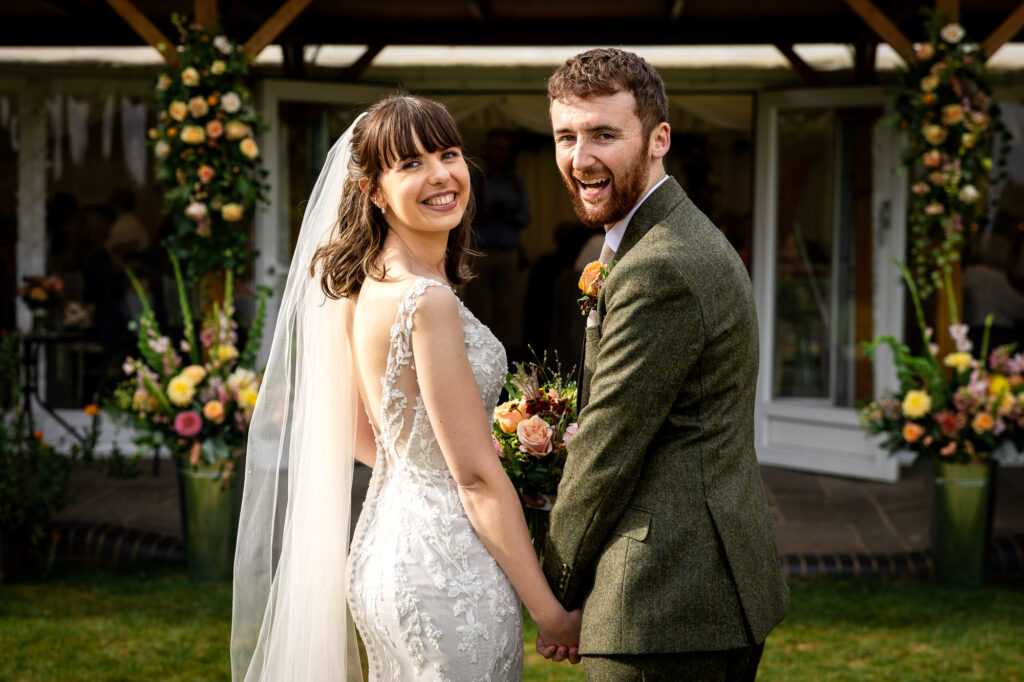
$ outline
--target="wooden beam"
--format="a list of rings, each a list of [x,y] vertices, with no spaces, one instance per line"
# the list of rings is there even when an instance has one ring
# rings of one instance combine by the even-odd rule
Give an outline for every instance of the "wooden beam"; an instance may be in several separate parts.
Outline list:
[[[194,20],[198,23],[203,26],[206,31],[212,32],[220,27],[220,21],[218,5],[218,0],[194,0]]]
[[[172,44],[153,23],[128,0],[106,0],[107,4],[123,19],[127,22],[136,33],[148,44],[155,48],[170,66],[177,67],[179,63],[178,55]]]
[[[908,62],[913,58],[913,50],[911,42],[905,37],[895,24],[880,11],[875,6],[870,0],[844,0],[849,7],[860,16],[877,35],[888,44]]]
[[[249,55],[251,59],[255,59],[264,48],[276,39],[313,0],[287,0],[253,35],[242,47],[242,51]]]
[[[855,44],[854,65],[854,83],[869,83],[874,82],[876,73],[876,66],[877,44],[874,40],[868,40]]]
[[[982,47],[986,60],[991,58],[994,53],[1018,34],[1024,27],[1024,3],[1022,3],[1004,20],[982,44]]]
[[[381,44],[368,45],[364,53],[351,65],[343,70],[338,78],[343,81],[354,81],[369,67],[373,60],[382,50],[385,46]]]
[[[943,18],[943,22],[958,22],[960,13],[960,0],[936,0],[936,10]]]
[[[787,59],[790,63],[792,67],[808,84],[816,86],[825,84],[825,80],[821,74],[812,67],[795,52],[792,45],[786,44],[776,44],[775,46]]]
[[[671,23],[676,23],[680,18],[685,6],[685,0],[673,0],[669,11],[668,18]]]

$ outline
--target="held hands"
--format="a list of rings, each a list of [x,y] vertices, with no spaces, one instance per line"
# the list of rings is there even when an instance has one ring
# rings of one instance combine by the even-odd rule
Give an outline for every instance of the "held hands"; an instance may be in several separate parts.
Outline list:
[[[581,659],[578,653],[578,647],[581,625],[582,610],[577,609],[570,612],[563,611],[559,620],[548,627],[542,627],[538,622],[538,632],[536,640],[536,650],[547,659],[557,662],[568,660],[573,664],[578,664]]]

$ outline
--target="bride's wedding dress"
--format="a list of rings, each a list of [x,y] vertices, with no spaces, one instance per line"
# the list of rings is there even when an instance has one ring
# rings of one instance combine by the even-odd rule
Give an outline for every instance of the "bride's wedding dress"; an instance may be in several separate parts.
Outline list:
[[[418,279],[404,293],[391,332],[386,371],[382,379],[381,420],[375,466],[363,510],[354,533],[348,561],[348,598],[353,618],[368,652],[370,681],[450,680],[454,682],[520,680],[522,671],[523,643],[520,602],[505,574],[477,536],[460,501],[456,485],[437,442],[420,395],[412,353],[411,337],[416,300],[429,286],[446,286],[436,280]],[[488,409],[497,403],[505,378],[506,352],[494,335],[459,302],[466,349],[483,403]]]

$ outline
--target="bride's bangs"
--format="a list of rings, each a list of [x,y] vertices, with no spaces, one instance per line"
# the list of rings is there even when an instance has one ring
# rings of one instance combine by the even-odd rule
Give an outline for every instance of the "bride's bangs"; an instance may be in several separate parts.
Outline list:
[[[444,106],[436,102],[413,96],[400,96],[386,102],[390,111],[383,114],[376,152],[381,171],[405,159],[414,157],[423,152],[432,153],[452,148],[462,148],[463,142],[452,117]],[[417,139],[422,145],[422,150],[417,144]]]

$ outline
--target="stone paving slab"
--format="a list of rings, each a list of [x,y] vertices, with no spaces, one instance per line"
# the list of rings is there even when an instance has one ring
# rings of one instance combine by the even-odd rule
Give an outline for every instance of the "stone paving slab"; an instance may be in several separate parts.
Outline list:
[[[929,547],[929,488],[926,471],[913,468],[902,469],[899,481],[892,484],[862,481],[764,466],[760,469],[774,520],[780,555],[800,563],[805,556],[829,557],[843,555],[862,558],[922,555]],[[145,463],[139,478],[123,480],[107,478],[95,471],[77,468],[72,477],[72,485],[77,494],[75,501],[58,515],[57,522],[105,524],[177,539],[182,537],[176,476],[171,462],[161,461],[158,476],[153,476],[151,463]],[[1016,538],[1024,536],[1024,468],[1001,467],[998,477],[993,537],[1010,539],[1004,548],[1014,566],[1024,564],[1024,557],[1009,556],[1017,551]],[[814,571],[829,570],[831,559],[802,564]],[[366,475],[357,478],[365,487]]]

